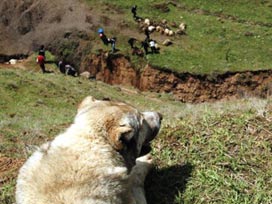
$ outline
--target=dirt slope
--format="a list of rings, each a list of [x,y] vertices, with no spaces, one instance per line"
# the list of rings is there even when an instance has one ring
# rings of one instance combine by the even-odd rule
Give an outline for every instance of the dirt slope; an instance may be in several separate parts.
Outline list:
[[[91,56],[87,65],[81,72],[86,71],[90,72],[92,78],[111,84],[115,84],[135,87],[142,91],[147,91],[172,93],[175,99],[182,102],[196,103],[207,102],[212,102],[220,100],[228,100],[236,98],[241,98],[250,96],[255,97],[265,98],[272,95],[272,70],[252,71],[233,73],[227,72],[227,73],[215,76],[203,75],[195,75],[188,73],[177,74],[170,71],[157,69],[148,64],[142,70],[138,71],[134,69],[129,59],[122,55],[111,55],[107,56],[101,52],[101,54]]]
[[[79,0],[11,0],[1,0],[0,3],[0,49],[0,54],[10,55],[19,54],[26,54],[38,48],[40,44],[47,44],[54,39],[66,32],[72,29],[77,30],[92,30],[95,23],[94,19],[90,17],[91,13],[92,13],[88,7]]]

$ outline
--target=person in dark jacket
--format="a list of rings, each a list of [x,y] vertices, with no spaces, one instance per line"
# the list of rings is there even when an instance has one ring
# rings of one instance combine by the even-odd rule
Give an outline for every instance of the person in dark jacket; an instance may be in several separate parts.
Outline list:
[[[146,36],[146,40],[149,40],[150,38],[150,33],[148,29],[148,28],[149,27],[145,28],[144,32]]]
[[[137,19],[137,5],[133,5],[133,7],[131,9],[132,15],[133,13],[133,18],[136,19]]]
[[[147,39],[141,42],[142,47],[141,45],[142,48],[143,46],[146,56],[149,52],[148,51],[149,44]]]
[[[105,45],[108,45],[109,41],[109,40],[105,34],[103,28],[99,28],[98,30],[99,36],[102,41]]]
[[[65,67],[65,74],[68,75],[76,77],[77,75],[77,71],[74,67],[69,64],[66,64]]]
[[[67,63],[66,63],[62,60],[60,61],[59,61],[58,65],[60,72],[66,75],[75,76],[73,77],[78,76],[78,73],[76,69],[71,65]]]
[[[134,38],[129,38],[128,42],[132,49],[136,48],[134,46],[134,45],[136,41],[136,39]]]
[[[38,55],[43,55],[41,56],[45,57],[45,49],[44,45],[40,45],[42,46],[40,47]]]
[[[110,45],[111,43],[112,51],[113,54],[116,50],[115,46],[116,44],[116,37],[111,38],[109,40]]]
[[[156,41],[155,41],[151,39],[149,42],[149,45],[151,49],[151,53],[153,54],[156,53]]]
[[[65,64],[63,60],[61,60],[60,62],[59,60],[58,66],[61,73],[65,74],[66,70],[65,72]]]

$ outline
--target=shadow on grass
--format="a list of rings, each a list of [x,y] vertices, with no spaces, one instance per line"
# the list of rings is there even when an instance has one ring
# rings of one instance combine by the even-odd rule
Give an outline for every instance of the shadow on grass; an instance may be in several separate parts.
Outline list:
[[[154,170],[150,172],[146,179],[145,187],[147,202],[149,204],[171,204],[175,203],[175,197],[179,194],[183,194],[184,190],[185,192],[187,182],[190,177],[193,170],[193,166],[190,164],[184,164],[186,165],[179,166],[179,165],[161,169],[154,169]]]

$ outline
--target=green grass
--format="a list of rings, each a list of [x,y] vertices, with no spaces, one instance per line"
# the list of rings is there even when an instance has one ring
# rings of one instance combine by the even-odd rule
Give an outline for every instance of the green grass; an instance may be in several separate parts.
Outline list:
[[[231,0],[233,1],[226,1],[222,0],[216,1],[209,0],[201,1],[200,0],[196,1],[185,0],[181,2],[189,8],[198,8],[206,10],[213,12],[217,12],[232,16],[233,16],[240,19],[241,20],[249,20],[255,22],[259,22],[270,23],[270,20],[272,16],[270,10],[272,3],[269,1],[255,1],[249,0],[237,1]]]
[[[269,1],[244,1],[240,0],[236,1],[213,1],[209,0],[205,1],[194,0],[176,1],[178,6],[168,5],[170,11],[165,13],[158,9],[154,8],[154,5],[163,3],[163,1],[145,1],[141,0],[136,3],[138,6],[138,16],[147,17],[153,20],[160,21],[165,18],[168,22],[175,22],[178,24],[184,21],[188,26],[185,36],[178,36],[172,37],[174,44],[168,47],[161,46],[160,54],[156,55],[148,55],[145,61],[159,68],[164,69],[172,70],[179,73],[188,72],[199,74],[206,74],[223,73],[229,71],[241,71],[250,70],[271,69],[271,58],[270,56],[272,44],[272,25],[270,25],[272,3]],[[130,25],[135,25],[129,29],[136,30],[137,25],[132,19],[132,15],[130,11],[131,6],[135,4],[135,1],[121,1],[123,0],[113,1],[103,0],[98,4],[109,6],[111,11],[117,8],[122,12],[123,20]],[[118,34],[119,27],[113,28],[104,27],[107,32],[115,32],[118,37],[117,46],[121,48],[121,52],[128,53],[128,47],[127,40],[129,36]],[[152,38],[159,39],[157,34],[150,34]],[[94,6],[94,1],[88,1],[90,6]],[[163,42],[158,39],[160,45]],[[245,35],[248,33],[252,34],[249,36]],[[108,17],[110,18],[110,11]]]
[[[261,117],[256,117],[255,112],[247,111],[242,113],[228,114],[226,113],[220,114],[208,112],[201,116],[195,121],[184,119],[179,122],[175,127],[164,128],[160,138],[154,145],[154,151],[159,167],[151,176],[155,176],[155,178],[150,178],[158,185],[153,185],[152,182],[148,183],[151,192],[150,203],[271,203],[272,197],[271,186],[272,188],[271,177],[272,173],[271,166],[272,162],[271,149],[271,138],[272,134],[268,119]],[[170,169],[171,175],[164,173],[167,179],[161,177],[161,169]],[[163,182],[163,187],[159,184]],[[171,188],[175,193],[171,192]]]
[[[127,102],[137,107],[141,110],[155,110],[160,112],[164,115],[163,126],[159,135],[153,142],[153,153],[155,168],[148,176],[146,184],[147,198],[149,204],[225,203],[245,204],[250,203],[270,204],[272,199],[272,164],[271,147],[272,129],[271,125],[272,115],[272,107],[271,98],[265,100],[255,99],[247,99],[210,104],[206,103],[196,105],[174,102],[172,96],[167,94],[147,93],[139,93],[131,87],[124,88],[116,86],[110,86],[100,82],[70,77],[59,74],[44,74],[34,71],[25,71],[17,69],[0,69],[0,157],[4,156],[15,159],[24,160],[28,155],[26,148],[30,145],[38,145],[53,138],[57,134],[61,132],[71,123],[76,112],[77,105],[86,95],[92,95],[99,99],[106,97]],[[8,173],[11,178],[0,184],[0,204],[10,204],[14,203],[14,194],[17,169],[11,169]]]

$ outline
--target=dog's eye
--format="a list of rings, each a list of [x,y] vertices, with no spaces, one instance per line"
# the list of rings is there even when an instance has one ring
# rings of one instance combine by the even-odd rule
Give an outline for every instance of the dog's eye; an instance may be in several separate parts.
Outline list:
[[[120,140],[121,140],[122,143],[127,145],[129,142],[126,138],[127,137],[121,136]]]
[[[129,150],[134,150],[136,146],[136,141],[134,137],[133,137],[129,140],[125,139],[125,137],[122,137],[121,139],[122,145],[123,143],[124,149],[122,149],[126,151]]]

